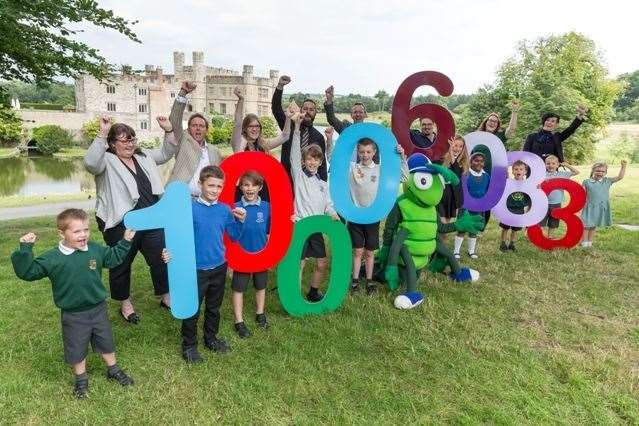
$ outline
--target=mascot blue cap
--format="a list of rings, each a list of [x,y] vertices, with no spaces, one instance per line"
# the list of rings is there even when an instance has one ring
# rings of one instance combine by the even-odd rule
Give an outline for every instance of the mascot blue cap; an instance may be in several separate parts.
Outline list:
[[[431,162],[427,156],[421,153],[415,153],[410,156],[407,161],[408,167],[410,173],[417,172],[426,172],[432,174],[439,174],[439,171],[434,167],[433,167]]]

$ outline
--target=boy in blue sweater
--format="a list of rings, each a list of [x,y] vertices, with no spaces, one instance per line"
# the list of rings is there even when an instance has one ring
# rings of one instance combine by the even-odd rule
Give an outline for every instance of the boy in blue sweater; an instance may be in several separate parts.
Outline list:
[[[250,170],[243,174],[239,180],[239,186],[243,195],[235,205],[236,208],[244,208],[246,212],[246,218],[244,222],[244,228],[239,242],[244,250],[255,253],[261,251],[266,245],[270,228],[271,214],[269,203],[261,199],[258,194],[262,190],[264,182],[263,177],[255,171]],[[269,326],[264,312],[266,291],[268,275],[268,270],[252,273],[233,271],[232,283],[233,295],[232,299],[235,322],[235,329],[240,338],[250,337],[250,332],[243,319],[243,294],[247,290],[249,281],[253,277],[253,284],[256,290],[256,324],[263,329]]]
[[[215,352],[222,353],[230,351],[229,345],[223,340],[216,337],[219,329],[220,316],[219,309],[223,299],[227,267],[223,237],[225,231],[232,240],[236,241],[241,237],[246,213],[243,208],[237,207],[232,210],[229,206],[219,203],[218,199],[224,184],[224,173],[218,166],[206,166],[200,171],[199,182],[202,194],[192,204],[199,302],[198,311],[193,317],[183,320],[181,332],[182,336],[182,356],[189,363],[199,363],[203,360],[197,349],[197,325],[199,314],[199,306],[205,299],[204,338],[204,343],[207,348]]]

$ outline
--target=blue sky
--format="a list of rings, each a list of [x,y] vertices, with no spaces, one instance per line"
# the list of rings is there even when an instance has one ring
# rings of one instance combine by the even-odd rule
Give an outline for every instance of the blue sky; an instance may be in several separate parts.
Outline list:
[[[637,13],[639,2],[612,0],[601,2],[543,0],[521,2],[496,0],[484,1],[444,1],[422,0],[390,1],[374,0],[362,1],[282,2],[270,0],[251,1],[231,0],[136,1],[109,0],[100,2],[101,6],[127,18],[140,20],[134,29],[144,44],[138,45],[115,32],[87,27],[80,38],[98,48],[110,62],[132,64],[136,69],[148,64],[161,65],[167,73],[172,73],[172,51],[184,51],[189,65],[192,50],[204,51],[206,64],[241,70],[243,64],[254,64],[256,74],[266,75],[271,67],[292,76],[293,81],[288,89],[292,91],[321,92],[332,83],[339,94],[356,93],[373,94],[380,88],[393,94],[403,79],[415,71],[436,70],[447,74],[455,83],[455,93],[471,93],[482,85],[494,81],[497,66],[514,53],[517,41],[576,30],[593,39],[603,54],[611,76],[639,69]]]

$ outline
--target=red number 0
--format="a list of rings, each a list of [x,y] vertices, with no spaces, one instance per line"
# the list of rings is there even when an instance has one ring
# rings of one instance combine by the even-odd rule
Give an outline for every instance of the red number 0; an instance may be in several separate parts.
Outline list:
[[[564,178],[555,178],[543,182],[540,187],[548,196],[553,190],[564,189],[570,194],[570,202],[565,207],[554,209],[551,214],[554,218],[559,219],[566,223],[567,229],[564,237],[556,240],[547,238],[543,233],[539,225],[532,226],[527,229],[527,235],[531,242],[538,247],[545,250],[550,250],[561,247],[566,248],[571,248],[578,244],[582,236],[584,228],[581,219],[574,215],[582,209],[586,201],[586,193],[583,187],[576,182],[572,180]]]
[[[448,141],[455,133],[455,124],[451,113],[444,107],[433,103],[420,104],[410,108],[412,96],[418,87],[426,85],[435,88],[441,96],[450,96],[454,88],[452,81],[444,74],[434,71],[422,71],[411,75],[405,79],[397,90],[392,107],[392,131],[408,156],[416,152],[423,153],[433,161],[439,160],[448,150]],[[437,136],[435,144],[429,148],[420,148],[415,146],[410,139],[410,125],[416,118],[431,118],[437,126]]]

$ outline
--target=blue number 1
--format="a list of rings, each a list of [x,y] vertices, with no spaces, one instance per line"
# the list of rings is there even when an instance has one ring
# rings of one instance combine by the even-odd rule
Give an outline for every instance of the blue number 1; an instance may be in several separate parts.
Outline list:
[[[165,193],[159,202],[149,207],[127,213],[124,218],[124,223],[126,227],[137,231],[164,228],[166,246],[171,255],[171,260],[168,264],[168,271],[169,291],[171,299],[171,311],[173,316],[179,319],[191,318],[198,310],[198,297],[191,200],[188,188],[184,183],[175,182],[167,186]]]

